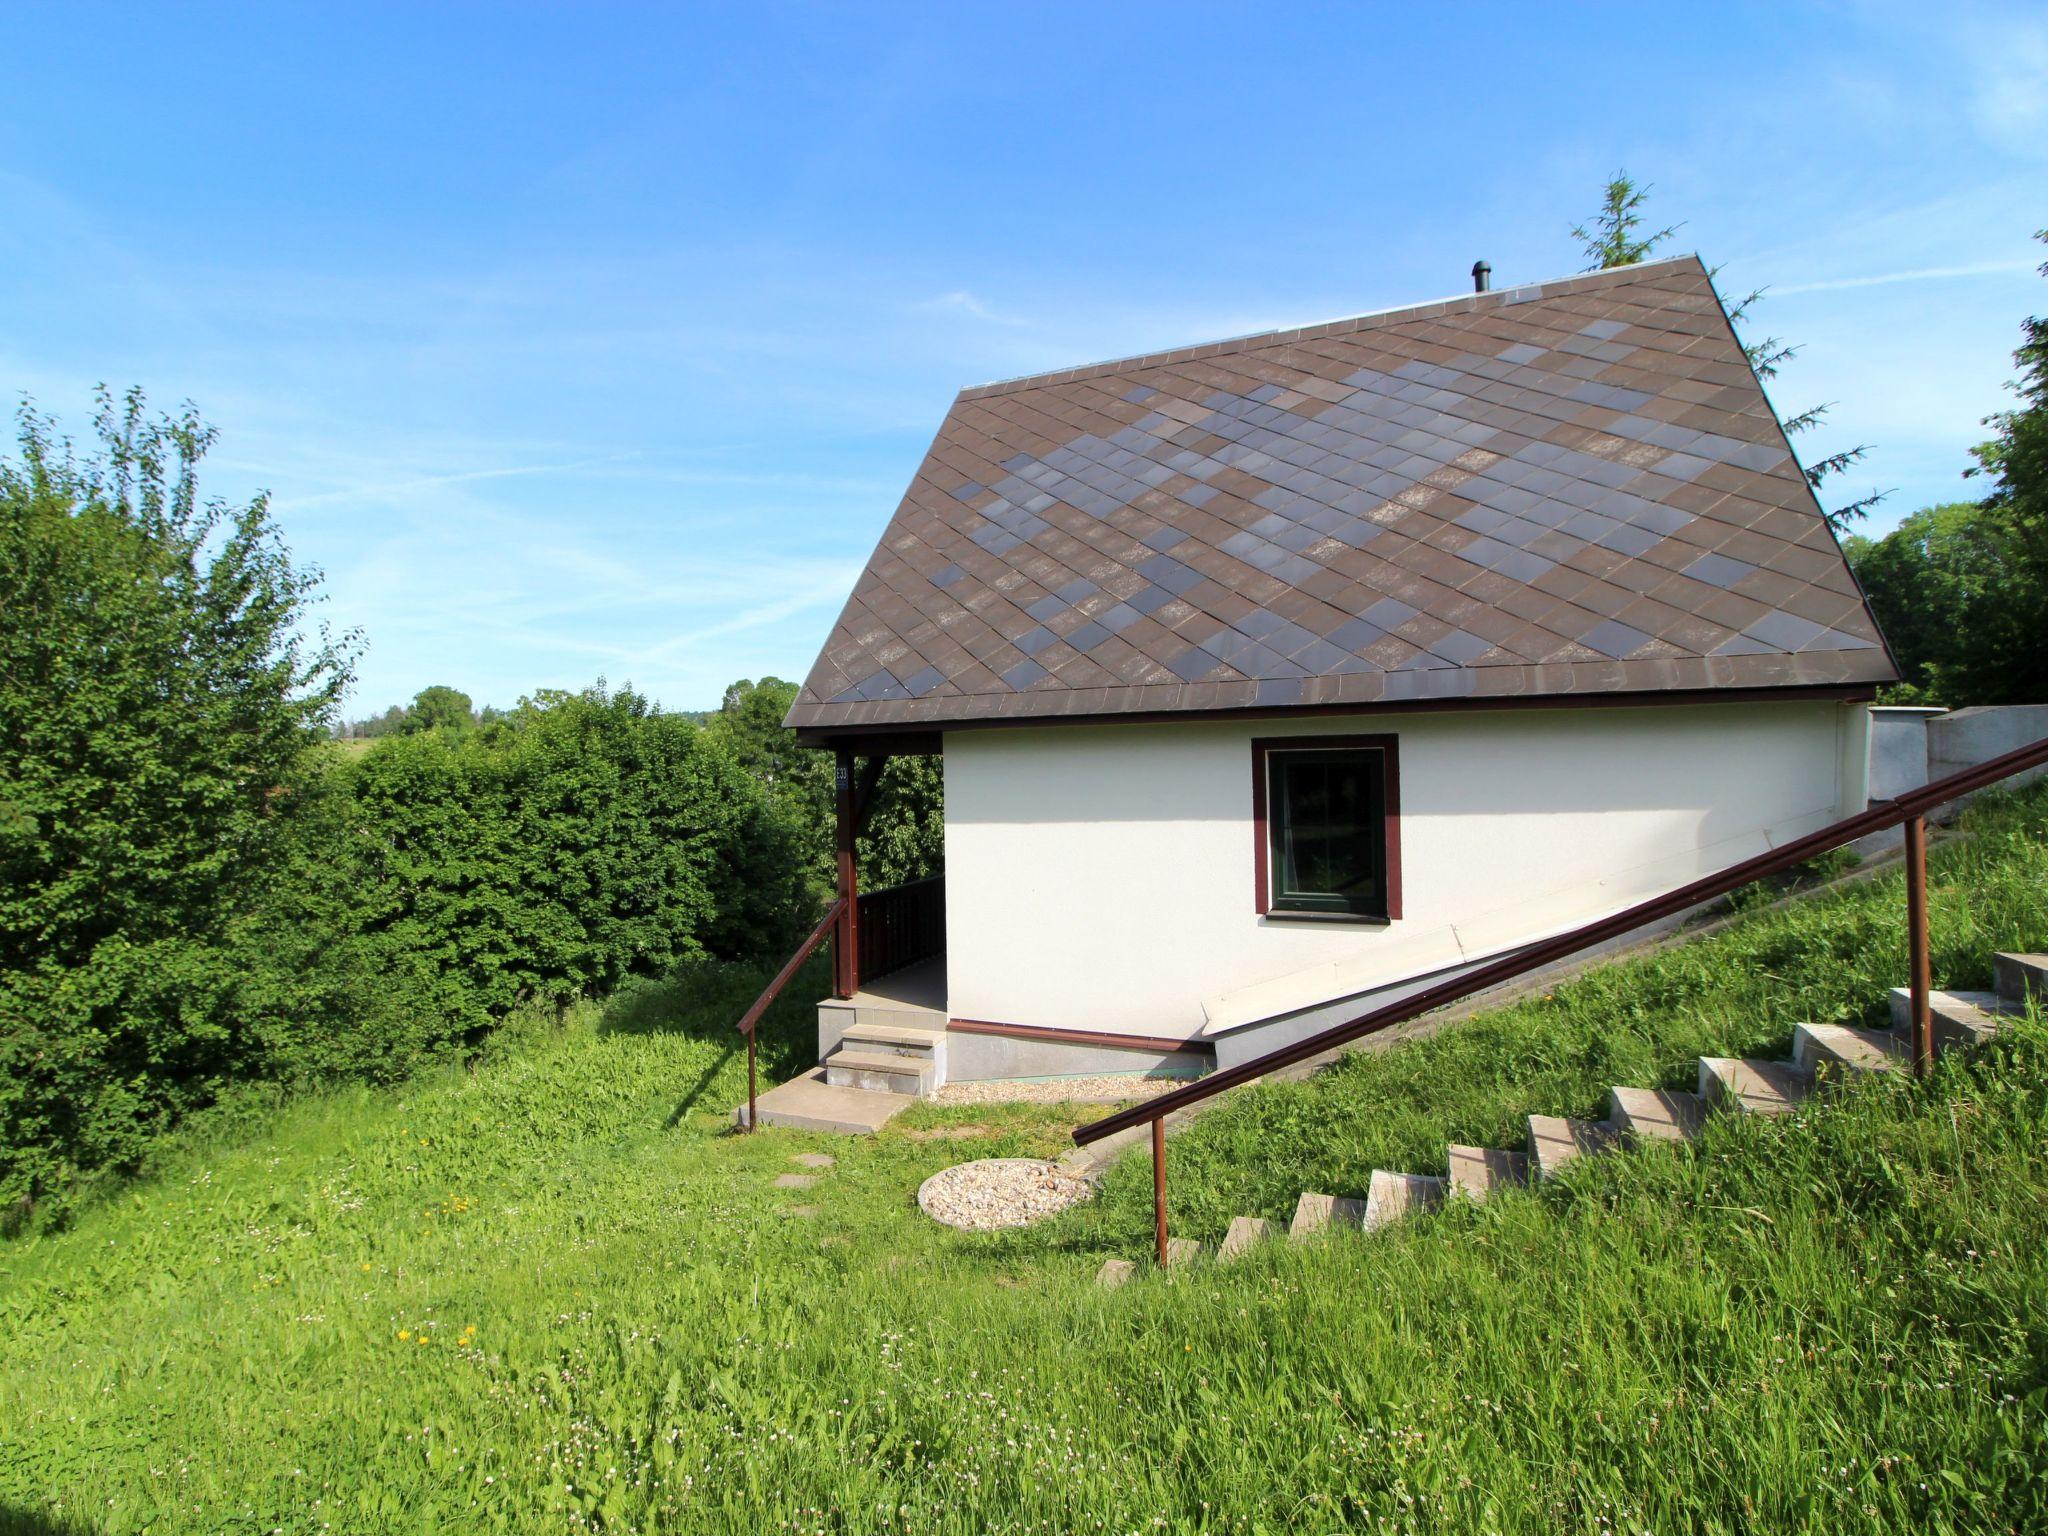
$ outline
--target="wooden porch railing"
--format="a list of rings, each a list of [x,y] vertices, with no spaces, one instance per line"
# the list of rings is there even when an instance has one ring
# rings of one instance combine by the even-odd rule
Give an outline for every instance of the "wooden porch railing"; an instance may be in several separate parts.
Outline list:
[[[1905,831],[1912,1063],[1916,1075],[1925,1075],[1932,1053],[1925,855],[1927,813],[1962,796],[2048,762],[2048,738],[1865,810],[1788,844],[1561,935],[1543,941],[1268,1054],[1213,1073],[1189,1085],[1082,1126],[1072,1136],[1082,1146],[1149,1123],[1154,1164],[1154,1224],[1157,1261],[1166,1264],[1168,1236],[1164,1122],[1169,1115],[1241,1085],[1521,976],[1872,834],[1902,825]]]
[[[859,954],[858,981],[866,982],[942,954],[945,948],[945,894],[943,874],[859,894],[858,948]]]

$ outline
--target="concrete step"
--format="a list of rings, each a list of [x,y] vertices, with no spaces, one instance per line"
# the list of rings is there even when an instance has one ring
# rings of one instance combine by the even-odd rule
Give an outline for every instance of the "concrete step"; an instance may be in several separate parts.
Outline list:
[[[905,1094],[918,1097],[928,1096],[934,1089],[936,1073],[932,1064],[911,1057],[841,1049],[826,1059],[824,1066],[827,1081],[831,1086]]]
[[[1218,1253],[1219,1262],[1230,1262],[1258,1244],[1268,1241],[1274,1236],[1273,1224],[1265,1218],[1241,1215],[1232,1219]]]
[[[1136,1266],[1133,1261],[1115,1258],[1105,1260],[1097,1273],[1095,1283],[1103,1288],[1116,1288],[1128,1282],[1134,1275]]]
[[[1712,1105],[1753,1113],[1784,1114],[1796,1109],[1813,1091],[1813,1077],[1791,1062],[1767,1060],[1703,1057],[1699,1058],[1700,1095]]]
[[[1532,1114],[1528,1118],[1528,1153],[1533,1176],[1539,1180],[1551,1178],[1577,1157],[1607,1151],[1617,1143],[1619,1133],[1611,1122],[1594,1122],[1571,1118]]]
[[[1167,1242],[1165,1263],[1168,1268],[1183,1268],[1192,1265],[1202,1257],[1204,1252],[1203,1245],[1195,1239],[1170,1237]]]
[[[1931,990],[1928,1003],[1936,1053],[1957,1046],[1973,1046],[1992,1038],[2000,1028],[2009,1009],[1996,992]],[[1902,987],[1892,989],[1890,996],[1891,1014],[1894,1026],[1910,1047],[1911,989]]]
[[[946,1037],[942,1031],[885,1024],[859,1023],[848,1029],[841,1038],[841,1049],[852,1049],[868,1055],[898,1055],[929,1061],[935,1059]]]
[[[1365,1201],[1311,1192],[1302,1192],[1288,1230],[1290,1239],[1296,1241],[1317,1235],[1336,1227],[1361,1227],[1365,1216]]]
[[[821,1067],[769,1089],[758,1096],[761,1125],[844,1134],[870,1134],[916,1100],[911,1095],[863,1090],[830,1085]],[[745,1104],[734,1110],[734,1123],[744,1129],[746,1118]]]
[[[1529,1158],[1525,1152],[1457,1145],[1449,1146],[1449,1177],[1452,1188],[1476,1201],[1483,1201],[1498,1189],[1524,1186],[1529,1178]]]
[[[2023,1007],[2030,998],[2043,1008],[2048,1008],[2048,954],[2003,952],[1993,956],[1997,993],[2006,1008],[2016,1010]]]
[[[1698,1094],[1677,1090],[1663,1090],[1616,1086],[1610,1094],[1610,1120],[1619,1132],[1638,1141],[1658,1140],[1687,1143],[1697,1138],[1704,1116],[1705,1106]]]
[[[1794,1061],[1808,1072],[1825,1070],[1836,1073],[1895,1069],[1910,1062],[1910,1046],[1894,1031],[1873,1030],[1833,1024],[1799,1023],[1794,1030]]]
[[[1448,1187],[1448,1178],[1375,1169],[1371,1174],[1368,1197],[1362,1223],[1365,1230],[1372,1231],[1402,1220],[1410,1214],[1437,1208],[1443,1203]]]

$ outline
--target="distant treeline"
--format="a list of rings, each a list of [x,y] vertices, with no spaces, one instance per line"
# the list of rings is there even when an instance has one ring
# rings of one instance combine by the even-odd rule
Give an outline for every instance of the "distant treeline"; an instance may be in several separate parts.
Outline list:
[[[14,1226],[59,1212],[81,1175],[133,1166],[163,1130],[237,1081],[396,1077],[465,1049],[516,1007],[557,1004],[698,959],[778,960],[821,906],[831,882],[830,763],[793,745],[779,721],[795,689],[773,679],[737,685],[709,718],[664,713],[630,690],[543,694],[483,715],[452,689],[427,690],[396,731],[355,752],[333,744],[339,701],[352,673],[353,642],[311,630],[312,578],[294,568],[261,501],[233,508],[200,499],[194,472],[213,435],[191,415],[152,420],[136,396],[103,402],[98,453],[76,459],[48,421],[23,413],[18,460],[0,463],[0,1222]],[[886,779],[863,857],[866,879],[880,883],[930,872],[940,849],[937,775],[928,763],[900,762]]]

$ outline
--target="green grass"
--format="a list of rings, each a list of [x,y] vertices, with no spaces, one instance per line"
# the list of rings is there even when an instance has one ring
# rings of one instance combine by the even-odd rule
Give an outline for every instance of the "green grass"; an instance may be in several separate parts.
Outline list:
[[[2048,1027],[2037,1021],[1928,1081],[1859,1082],[1793,1124],[1716,1118],[1701,1148],[1598,1160],[1547,1188],[1408,1226],[1100,1293],[1089,1280],[1103,1254],[1142,1252],[1150,1182],[1142,1157],[1115,1170],[1101,1199],[1037,1230],[975,1239],[930,1226],[910,1203],[921,1177],[962,1157],[1051,1150],[1089,1109],[919,1109],[872,1140],[722,1133],[744,1074],[728,1030],[758,978],[712,969],[498,1039],[472,1072],[223,1111],[170,1146],[148,1177],[80,1212],[68,1230],[0,1247],[0,1532],[445,1531],[2030,1531],[2048,1523]],[[1903,961],[1895,875],[1582,980],[1307,1083],[1243,1091],[1172,1143],[1176,1224],[1211,1237],[1235,1210],[1283,1211],[1303,1186],[1358,1193],[1372,1167],[1439,1168],[1447,1138],[1513,1144],[1528,1111],[1595,1113],[1609,1082],[1683,1082],[1698,1051],[1779,1050],[1799,1017],[1874,1018]],[[1981,985],[1994,947],[2048,947],[2048,791],[1986,808],[1971,839],[1936,851],[1937,979]],[[809,1012],[792,1001],[771,1018],[770,1073],[800,1061]],[[841,1159],[814,1190],[772,1190],[798,1150]]]

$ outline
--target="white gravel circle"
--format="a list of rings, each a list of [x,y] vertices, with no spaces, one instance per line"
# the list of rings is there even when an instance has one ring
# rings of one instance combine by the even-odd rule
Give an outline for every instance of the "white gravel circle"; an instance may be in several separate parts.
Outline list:
[[[920,1208],[935,1221],[961,1230],[986,1231],[1032,1224],[1091,1197],[1095,1191],[1088,1182],[1063,1171],[1057,1164],[1039,1159],[1003,1158],[972,1161],[944,1169],[928,1178],[919,1188],[917,1198]]]

